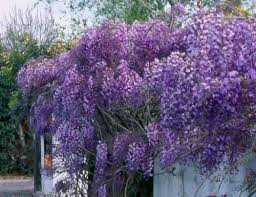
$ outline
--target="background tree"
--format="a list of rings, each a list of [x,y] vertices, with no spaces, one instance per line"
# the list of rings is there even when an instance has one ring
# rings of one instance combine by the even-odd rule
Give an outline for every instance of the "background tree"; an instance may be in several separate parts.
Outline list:
[[[37,4],[38,3],[43,3],[49,5],[54,5],[56,2],[56,6],[62,5],[61,7],[65,8],[61,11],[66,14],[71,15],[72,21],[77,25],[81,27],[81,24],[86,24],[87,21],[96,19],[97,22],[99,22],[106,19],[111,20],[121,20],[126,22],[131,23],[136,20],[141,21],[145,21],[151,18],[154,18],[160,15],[169,8],[175,4],[180,3],[185,5],[192,10],[196,7],[211,6],[221,3],[226,6],[229,5],[239,5],[243,2],[248,2],[245,0],[105,0],[101,1],[97,0],[69,0],[65,1],[57,0],[38,0]],[[87,14],[90,9],[91,13]]]
[[[38,3],[44,3],[49,5],[53,5],[54,3],[58,3],[63,4],[65,9],[62,11],[73,15],[73,20],[77,24],[81,24],[88,20],[89,17],[93,20],[95,16],[96,21],[101,21],[105,19],[112,20],[121,20],[126,22],[131,23],[136,20],[141,21],[145,21],[149,19],[149,18],[153,18],[165,11],[168,7],[173,6],[178,3],[181,3],[190,7],[193,8],[199,4],[202,6],[212,6],[223,1],[219,0],[203,0],[199,1],[191,0],[105,0],[101,1],[95,0],[69,0],[65,1],[57,0],[38,0]],[[94,14],[88,16],[85,19],[84,12],[89,9]]]
[[[41,12],[28,8],[27,10],[23,11],[15,9],[8,15],[2,25],[0,36],[0,118],[0,173],[2,174],[15,172],[25,174],[32,172],[32,134],[27,125],[27,111],[21,104],[21,96],[16,84],[16,75],[21,66],[30,59],[42,56],[50,57],[57,54],[60,51],[65,51],[66,43],[61,41],[60,36],[60,32],[50,11]]]

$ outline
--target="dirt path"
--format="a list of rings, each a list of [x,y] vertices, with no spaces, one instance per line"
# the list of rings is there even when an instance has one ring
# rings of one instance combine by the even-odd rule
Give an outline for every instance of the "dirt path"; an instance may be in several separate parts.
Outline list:
[[[33,189],[33,184],[34,186],[33,179],[31,178],[27,178],[25,179],[0,179],[0,197],[32,197]]]

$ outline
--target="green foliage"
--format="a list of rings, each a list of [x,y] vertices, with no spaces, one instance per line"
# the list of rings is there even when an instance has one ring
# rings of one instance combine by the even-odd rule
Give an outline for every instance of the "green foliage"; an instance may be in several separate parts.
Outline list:
[[[190,7],[193,8],[199,4],[202,6],[212,6],[223,1],[224,0],[101,0],[103,1],[95,0],[67,0],[64,4],[65,9],[64,12],[73,15],[73,21],[76,21],[77,24],[84,23],[82,22],[87,21],[88,18],[93,19],[90,17],[82,15],[86,10],[90,9],[95,16],[97,21],[100,21],[105,19],[116,20],[122,20],[128,23],[131,23],[136,20],[141,21],[145,21],[149,19],[157,16],[167,9],[167,8],[176,4],[181,3]],[[38,0],[38,2],[42,2],[48,4],[52,4],[56,2],[61,3],[57,0]]]
[[[197,5],[197,1],[194,0],[124,0],[120,1],[116,0],[106,0],[103,4],[98,10],[97,14],[105,16],[108,19],[121,19],[125,21],[126,22],[131,23],[136,20],[141,21],[145,21],[151,18],[153,18],[161,14],[169,7],[173,6],[178,3],[181,3],[193,9]],[[203,1],[198,1],[202,6],[211,6],[220,2],[220,0],[201,0]]]
[[[230,7],[241,7],[242,4],[251,9],[249,10],[255,10],[255,1],[247,0],[68,0],[64,1],[52,0],[37,0],[38,3],[43,3],[49,5],[54,5],[56,2],[56,7],[61,7],[65,9],[60,10],[66,15],[70,16],[74,26],[80,27],[85,26],[87,21],[93,21],[95,18],[98,23],[105,19],[110,20],[121,20],[126,22],[131,23],[136,20],[141,21],[145,21],[151,18],[154,18],[163,13],[167,8],[172,6],[178,3],[182,3],[185,6],[192,11],[197,6],[201,7],[205,6],[209,7],[214,6],[219,4],[222,7],[227,9],[227,12],[231,12],[233,8]],[[88,14],[89,11],[92,14]]]
[[[107,0],[109,1],[104,1],[101,6],[98,7],[97,12],[96,14],[99,16],[103,16],[110,20],[120,19],[124,20],[126,22],[131,23],[136,20],[143,21],[145,21],[164,11],[165,7],[167,4],[167,2],[162,0],[146,0],[148,1],[140,0],[126,0],[122,1],[114,0]]]
[[[31,157],[27,157],[28,153],[23,152],[24,148],[28,151],[28,147],[22,147],[19,138],[19,127],[22,122],[26,122],[26,117],[24,112],[23,114],[20,105],[20,94],[17,89],[16,82],[16,74],[20,67],[29,59],[33,57],[38,57],[41,53],[39,48],[35,42],[27,42],[23,41],[21,46],[19,46],[23,49],[9,49],[1,52],[0,55],[0,174],[15,172],[20,171],[31,172],[31,168],[27,165],[23,166],[23,167],[19,165],[20,161],[26,159],[25,163],[32,159]],[[25,134],[26,136],[25,140],[31,141],[32,139],[30,134]],[[25,133],[30,131],[24,131]]]
[[[11,116],[9,105],[9,101],[11,85],[11,82],[8,76],[6,76],[5,71],[1,70],[0,77],[0,151],[0,172],[1,172],[5,173],[10,171],[13,170],[14,166],[15,160],[12,155],[15,155],[15,136],[14,134],[15,130],[14,125],[14,121]]]
[[[57,40],[59,33],[55,28],[53,19],[39,18],[39,16],[34,16],[16,10],[10,20],[6,22],[0,35],[0,174],[13,173],[13,172],[25,174],[31,173],[33,167],[32,148],[33,138],[32,131],[29,130],[27,116],[28,112],[24,105],[16,83],[16,76],[18,71],[24,63],[33,58],[35,59],[41,56],[51,57],[65,50],[72,45],[72,42],[66,42]]]

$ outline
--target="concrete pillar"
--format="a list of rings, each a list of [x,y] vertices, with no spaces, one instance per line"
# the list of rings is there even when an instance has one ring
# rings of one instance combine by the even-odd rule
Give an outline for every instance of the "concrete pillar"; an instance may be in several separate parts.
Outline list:
[[[43,194],[48,195],[53,193],[53,179],[52,172],[45,168],[45,143],[44,136],[42,136],[40,137],[41,151],[41,182],[42,186],[41,190]]]

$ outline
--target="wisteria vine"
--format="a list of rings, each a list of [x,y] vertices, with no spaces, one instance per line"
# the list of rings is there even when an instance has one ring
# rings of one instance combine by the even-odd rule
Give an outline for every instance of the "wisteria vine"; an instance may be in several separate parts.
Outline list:
[[[100,26],[86,31],[74,48],[52,59],[33,60],[24,65],[18,76],[18,83],[22,90],[24,98],[27,102],[31,102],[31,126],[39,135],[47,132],[52,133],[58,144],[55,148],[55,157],[60,157],[64,163],[70,179],[68,184],[72,184],[73,179],[82,168],[89,173],[87,179],[89,186],[88,192],[102,197],[115,190],[119,190],[124,193],[126,189],[126,180],[138,174],[146,178],[153,175],[153,162],[157,157],[162,168],[166,168],[177,162],[184,164],[196,164],[206,173],[219,167],[222,162],[235,168],[238,163],[238,159],[252,146],[255,137],[256,99],[256,20],[248,18],[227,18],[221,10],[212,9],[210,10],[198,10],[187,24],[177,27],[171,27],[163,21],[157,20],[142,23],[136,22],[130,25],[122,23],[106,22]],[[67,190],[64,181],[57,185],[59,190]]]

